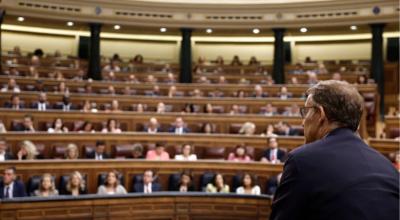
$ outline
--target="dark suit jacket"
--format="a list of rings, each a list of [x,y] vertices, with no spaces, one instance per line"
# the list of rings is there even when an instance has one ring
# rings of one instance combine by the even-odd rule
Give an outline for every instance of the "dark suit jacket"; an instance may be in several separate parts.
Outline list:
[[[332,131],[322,139],[299,147],[291,152],[285,164],[281,182],[275,194],[270,219],[277,220],[295,219],[300,220],[337,220],[341,219],[350,220],[363,220],[367,219],[376,220],[384,219],[391,220],[399,219],[399,174],[390,162],[381,154],[367,145],[355,134],[348,128],[339,128]]]
[[[13,198],[16,197],[25,197],[27,196],[23,182],[16,180],[15,182],[14,180],[13,191]],[[0,184],[0,199],[3,199],[4,197],[4,184],[2,181]]]
[[[298,136],[299,134],[298,130],[293,128],[290,128],[288,134],[287,134],[284,132],[277,131],[276,133],[277,135],[286,136]]]
[[[148,128],[146,125],[143,130],[143,132],[148,132]],[[160,128],[157,128],[157,133],[162,132]]]
[[[5,160],[13,160],[14,158],[14,156],[9,152],[5,152]]]
[[[36,102],[32,104],[31,108],[36,109],[38,109],[38,104],[40,103]],[[51,107],[49,103],[47,101],[46,103],[46,110],[51,109]]]
[[[133,188],[133,192],[142,193],[144,192],[144,187],[143,183],[136,183]],[[152,186],[152,192],[156,192],[161,191],[161,185],[158,183],[154,183],[153,181]]]
[[[277,156],[277,160],[278,159],[282,162],[284,162],[286,158],[286,153],[285,151],[278,148]],[[266,150],[265,149],[263,156],[264,157],[268,159],[269,160],[271,160],[270,155],[272,149],[270,148]]]
[[[176,127],[170,127],[168,131],[171,133],[175,133],[175,131]],[[183,133],[189,133],[190,131],[188,128],[184,127],[183,129]]]
[[[8,102],[4,104],[4,108],[12,108],[13,107],[12,103]],[[24,107],[24,105],[23,104],[19,104],[19,109],[23,109]]]
[[[14,131],[29,131],[31,130],[27,128],[23,125],[25,124],[19,123],[15,125],[12,129]]]
[[[93,152],[90,152],[86,154],[86,158],[91,159],[95,159],[95,151],[91,151]],[[110,157],[110,155],[106,153],[103,153],[103,159],[109,159]]]

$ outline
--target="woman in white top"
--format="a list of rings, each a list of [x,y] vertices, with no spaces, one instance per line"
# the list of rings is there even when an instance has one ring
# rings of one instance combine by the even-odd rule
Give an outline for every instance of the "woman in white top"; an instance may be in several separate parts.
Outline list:
[[[197,155],[192,153],[193,150],[191,145],[189,144],[184,144],[181,150],[182,154],[178,155],[175,155],[175,160],[182,160],[193,161],[197,160]]]
[[[104,185],[99,186],[98,189],[97,194],[100,195],[104,195],[123,194],[127,194],[127,192],[125,188],[121,185],[120,184],[117,178],[118,174],[118,172],[116,171],[112,171],[107,174],[106,179]]]
[[[114,119],[109,119],[107,123],[107,127],[102,129],[102,132],[105,133],[120,133],[122,132],[120,128],[118,128],[118,124],[116,120]]]
[[[52,127],[48,128],[48,133],[64,133],[68,132],[68,128],[63,124],[63,120],[60,118],[56,118],[53,123]]]
[[[261,194],[261,190],[259,186],[258,185],[254,185],[256,184],[255,177],[248,173],[245,173],[242,178],[242,186],[241,186],[236,189],[236,193],[239,194],[246,194],[259,195]]]

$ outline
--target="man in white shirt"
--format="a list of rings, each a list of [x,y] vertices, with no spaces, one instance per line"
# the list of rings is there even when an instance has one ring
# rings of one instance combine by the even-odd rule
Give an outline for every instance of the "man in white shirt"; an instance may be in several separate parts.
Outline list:
[[[138,183],[134,184],[134,188],[133,191],[136,192],[141,193],[139,192],[146,194],[150,194],[154,192],[161,191],[161,187],[160,184],[154,182],[154,172],[151,170],[146,170],[143,175],[143,179],[141,183]]]
[[[189,131],[189,129],[185,127],[184,126],[185,123],[184,122],[182,118],[181,117],[177,117],[175,122],[175,126],[171,127],[169,130],[170,133],[181,134],[190,132]]]
[[[5,139],[1,138],[0,139],[0,161],[10,160],[13,159],[12,155],[8,152],[7,151],[7,145]]]

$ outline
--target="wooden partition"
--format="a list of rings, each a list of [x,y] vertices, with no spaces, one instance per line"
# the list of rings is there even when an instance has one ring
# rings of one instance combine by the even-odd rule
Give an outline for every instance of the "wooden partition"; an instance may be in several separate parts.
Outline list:
[[[98,179],[100,175],[113,170],[117,170],[123,177],[122,185],[126,188],[128,192],[132,192],[133,180],[135,175],[142,175],[145,170],[152,169],[157,175],[157,182],[161,184],[162,191],[168,191],[169,183],[169,178],[171,174],[177,174],[185,170],[191,171],[193,177],[193,181],[196,191],[203,191],[202,187],[200,183],[202,175],[207,172],[212,173],[223,173],[226,184],[230,185],[232,189],[233,177],[247,172],[257,176],[258,184],[261,188],[263,193],[265,193],[266,185],[268,179],[282,172],[283,168],[281,164],[272,164],[256,162],[234,162],[211,160],[203,160],[194,162],[178,161],[160,161],[138,160],[105,160],[101,161],[91,160],[77,160],[73,161],[61,160],[36,160],[34,161],[8,161],[0,163],[0,171],[8,167],[14,166],[20,179],[27,184],[30,178],[34,176],[40,176],[44,173],[51,173],[55,178],[56,186],[59,186],[59,181],[61,176],[68,175],[74,171],[79,171],[86,176],[87,187],[90,194],[96,193],[99,184]]]
[[[261,115],[250,114],[244,115],[214,114],[192,114],[170,113],[159,114],[149,113],[126,112],[118,113],[83,113],[78,111],[68,112],[50,110],[46,111],[28,110],[20,110],[16,111],[7,109],[0,109],[0,120],[5,124],[7,129],[10,130],[13,120],[22,120],[25,114],[31,114],[34,118],[34,127],[40,130],[45,130],[47,123],[52,123],[55,119],[59,117],[63,119],[65,123],[73,124],[76,121],[83,121],[87,120],[95,124],[98,124],[97,130],[101,130],[101,124],[112,118],[117,120],[120,124],[123,131],[142,131],[144,125],[148,122],[151,117],[156,117],[163,128],[167,128],[170,127],[177,117],[182,117],[185,122],[192,131],[193,132],[199,132],[203,123],[210,122],[215,124],[218,133],[226,133],[235,132],[231,129],[236,129],[246,122],[253,122],[256,126],[256,133],[260,133],[264,131],[268,124],[274,124],[283,121],[295,126],[300,126],[302,122],[301,117],[279,116],[268,117]]]
[[[77,198],[68,197],[62,198],[52,198],[44,200],[35,198],[23,199],[19,199],[15,201],[2,201],[0,204],[0,218],[3,220],[28,220],[59,219],[81,220],[86,219],[101,220],[108,219],[129,220],[134,219],[141,220],[148,219],[183,220],[244,220],[263,220],[268,219],[271,211],[271,198],[267,196],[243,196],[227,194],[199,194],[193,193],[177,194],[164,194],[143,194],[120,196],[84,196]]]
[[[391,153],[399,151],[400,144],[400,140],[390,139],[383,139],[369,138],[368,141],[369,145],[374,148],[381,152],[383,154],[388,155]]]

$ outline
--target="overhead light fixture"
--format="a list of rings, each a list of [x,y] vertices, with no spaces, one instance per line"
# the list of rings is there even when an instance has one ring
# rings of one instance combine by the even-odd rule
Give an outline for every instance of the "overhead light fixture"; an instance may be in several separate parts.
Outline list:
[[[17,20],[20,22],[22,22],[26,19],[23,17],[18,17]]]
[[[308,29],[304,27],[302,27],[301,29],[300,27],[300,32],[305,33],[309,30]]]
[[[67,21],[67,26],[71,26],[69,27],[74,26],[74,22],[69,21],[68,23]]]
[[[353,31],[358,29],[358,27],[354,25],[350,26],[350,29],[353,30]]]
[[[260,29],[255,28],[254,30],[253,28],[253,33],[255,34],[259,34],[260,33]]]
[[[120,30],[121,28],[121,26],[119,25],[114,25],[114,29],[116,30]]]
[[[160,32],[166,32],[167,30],[167,28],[163,27],[161,29],[160,27]]]
[[[206,33],[210,34],[214,31],[212,29],[208,28],[207,30],[206,28]]]

